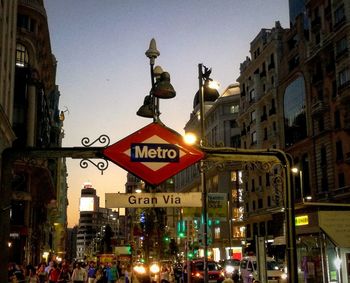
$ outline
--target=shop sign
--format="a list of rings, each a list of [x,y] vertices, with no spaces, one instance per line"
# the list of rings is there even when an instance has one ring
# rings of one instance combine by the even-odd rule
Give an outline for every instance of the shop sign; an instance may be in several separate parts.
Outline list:
[[[301,215],[303,216],[299,216],[295,217],[295,226],[304,226],[309,224],[309,220],[308,215]]]

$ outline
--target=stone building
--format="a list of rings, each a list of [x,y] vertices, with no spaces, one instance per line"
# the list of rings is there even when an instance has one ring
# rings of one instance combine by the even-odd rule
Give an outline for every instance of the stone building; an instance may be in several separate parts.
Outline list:
[[[50,40],[46,14],[43,1],[39,0],[25,1],[1,1],[1,19],[0,23],[1,33],[0,57],[1,61],[0,124],[0,149],[3,154],[1,182],[2,186],[1,213],[1,241],[4,251],[1,255],[1,270],[6,270],[6,265],[8,261],[20,263],[26,262],[36,264],[50,256],[64,257],[65,249],[65,229],[67,225],[66,215],[67,197],[66,172],[65,161],[61,159],[45,157],[21,158],[20,154],[13,163],[9,164],[4,160],[4,156],[9,156],[9,152],[24,151],[30,148],[41,148],[60,147],[63,136],[62,129],[63,117],[60,113],[58,107],[60,94],[55,82],[57,62],[51,51]]]

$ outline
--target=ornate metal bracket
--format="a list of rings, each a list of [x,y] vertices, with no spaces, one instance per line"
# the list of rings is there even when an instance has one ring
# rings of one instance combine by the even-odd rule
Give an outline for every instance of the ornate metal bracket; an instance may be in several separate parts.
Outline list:
[[[86,169],[89,165],[90,162],[94,166],[101,171],[101,175],[103,175],[103,172],[108,168],[109,164],[107,160],[103,159],[100,161],[96,163],[91,160],[87,158],[83,158],[80,162],[80,167],[84,169]],[[96,139],[90,143],[90,139],[88,137],[84,137],[81,141],[82,145],[85,147],[92,147],[94,144],[98,142],[102,144],[102,146],[106,146],[105,147],[109,146],[110,142],[110,138],[106,135],[102,134],[104,135],[101,135]]]
[[[92,142],[89,141],[91,140],[87,137],[84,137],[81,141],[82,145],[85,147],[90,147],[96,143],[97,142],[101,143],[102,145],[106,147],[109,146],[110,142],[110,138],[106,135],[102,134],[104,135],[101,135],[96,139]]]
[[[100,161],[96,163],[90,160],[91,159],[85,159],[85,158],[80,161],[80,167],[84,169],[86,169],[89,165],[89,163],[93,164],[95,167],[101,171],[101,175],[103,175],[103,172],[108,168],[109,164],[107,160],[103,159]]]

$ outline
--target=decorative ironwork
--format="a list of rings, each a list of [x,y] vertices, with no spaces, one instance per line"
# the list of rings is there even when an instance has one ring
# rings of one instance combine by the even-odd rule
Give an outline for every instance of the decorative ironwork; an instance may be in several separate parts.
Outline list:
[[[80,167],[84,169],[86,169],[89,165],[89,163],[93,164],[95,167],[101,171],[101,175],[103,175],[103,172],[107,169],[109,164],[107,160],[103,159],[100,161],[96,163],[90,160],[91,159],[85,159],[85,158],[80,161]]]
[[[98,142],[102,144],[102,145],[106,147],[109,146],[110,142],[110,138],[106,135],[102,134],[104,135],[100,135],[97,139],[92,142],[89,141],[91,140],[87,137],[84,137],[81,141],[82,145],[85,147],[90,147],[96,143]]]

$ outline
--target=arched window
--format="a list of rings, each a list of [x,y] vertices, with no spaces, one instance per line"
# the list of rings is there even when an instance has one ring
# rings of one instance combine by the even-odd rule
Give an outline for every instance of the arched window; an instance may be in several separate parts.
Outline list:
[[[306,126],[306,111],[305,96],[306,98],[305,89],[305,85],[303,77],[300,76],[290,84],[286,89],[284,95],[284,113],[285,143],[286,147],[292,146],[294,144],[306,138],[307,134]]]
[[[28,65],[29,60],[28,56],[28,52],[25,46],[19,43],[17,43],[16,48],[16,66],[19,67],[27,67]]]

